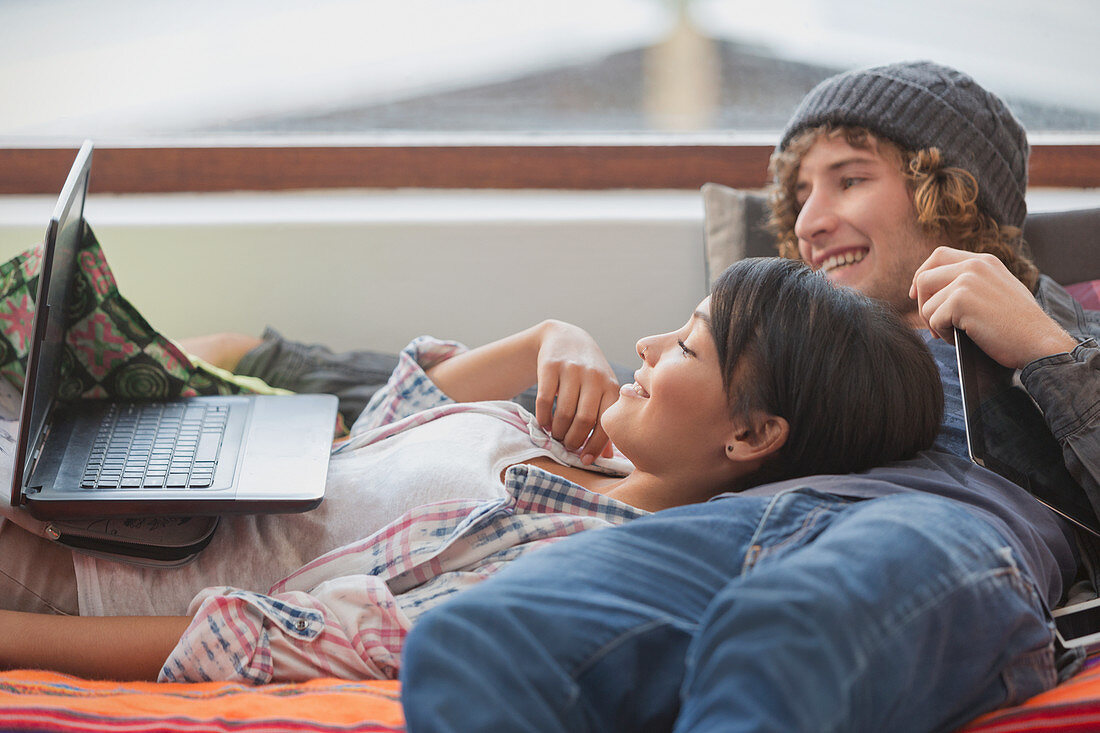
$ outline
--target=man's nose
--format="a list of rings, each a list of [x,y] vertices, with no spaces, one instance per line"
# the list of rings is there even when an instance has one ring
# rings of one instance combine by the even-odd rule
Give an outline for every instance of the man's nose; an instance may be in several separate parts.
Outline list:
[[[808,243],[812,246],[817,239],[832,232],[837,226],[837,216],[833,204],[825,194],[819,193],[811,193],[802,206],[796,219],[794,231],[797,238]]]

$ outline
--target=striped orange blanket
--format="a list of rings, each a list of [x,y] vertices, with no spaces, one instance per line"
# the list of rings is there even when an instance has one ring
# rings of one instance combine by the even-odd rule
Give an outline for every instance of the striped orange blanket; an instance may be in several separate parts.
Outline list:
[[[322,733],[360,733],[405,730],[399,698],[399,683],[392,681],[351,682],[326,678],[297,684],[277,684],[255,687],[231,683],[176,684],[97,682],[55,673],[22,670],[0,674],[0,731],[57,731],[66,733],[125,730],[129,733],[160,731],[232,731],[236,733],[256,733],[262,731],[306,731]]]
[[[253,687],[232,683],[170,684],[91,681],[56,673],[22,670],[0,674],[0,731],[50,731],[68,733],[123,730],[132,733],[159,731],[223,731],[237,733],[277,732],[364,733],[405,730],[398,681],[351,682],[333,679],[321,679],[303,683]],[[1094,656],[1086,668],[1058,687],[1035,697],[1023,705],[990,713],[964,728],[960,733],[1023,733],[1027,731],[1100,731],[1100,657]]]

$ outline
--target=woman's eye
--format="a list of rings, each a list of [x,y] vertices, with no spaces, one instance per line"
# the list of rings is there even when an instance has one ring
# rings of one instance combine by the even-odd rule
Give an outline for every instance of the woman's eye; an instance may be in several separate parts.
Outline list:
[[[685,342],[682,340],[678,340],[677,342],[683,352],[684,356],[695,356],[695,352],[686,346]]]

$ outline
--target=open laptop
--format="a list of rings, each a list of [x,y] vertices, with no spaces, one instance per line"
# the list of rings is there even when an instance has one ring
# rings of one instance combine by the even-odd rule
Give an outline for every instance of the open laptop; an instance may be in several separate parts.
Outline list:
[[[1084,491],[1065,468],[1062,450],[1050,431],[1040,410],[1023,388],[1015,384],[1015,370],[1002,366],[986,354],[962,330],[954,329],[969,454],[972,460],[1021,486],[1043,503],[1081,528],[1100,538],[1100,522]]]
[[[61,375],[66,303],[76,272],[77,256],[85,226],[83,216],[93,145],[85,141],[71,169],[46,232],[28,355],[13,471],[11,505],[24,505],[40,519],[71,519],[113,516],[193,515],[253,512],[296,512],[314,508],[322,501],[338,400],[331,395],[193,397],[158,403],[117,403],[104,400],[84,400],[66,405],[55,399]]]

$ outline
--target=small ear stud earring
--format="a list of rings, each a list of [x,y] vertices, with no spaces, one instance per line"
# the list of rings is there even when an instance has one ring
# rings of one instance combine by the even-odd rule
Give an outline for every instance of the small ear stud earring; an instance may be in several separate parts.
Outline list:
[[[732,445],[728,445],[726,448],[727,452],[732,452],[733,448],[733,446]]]

